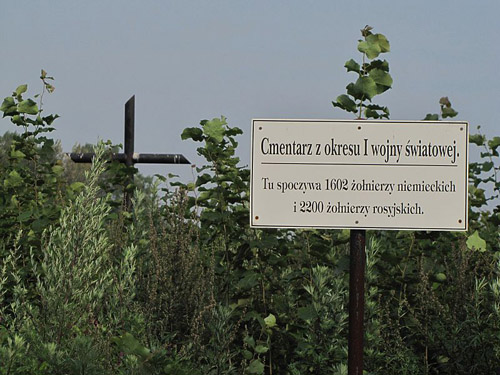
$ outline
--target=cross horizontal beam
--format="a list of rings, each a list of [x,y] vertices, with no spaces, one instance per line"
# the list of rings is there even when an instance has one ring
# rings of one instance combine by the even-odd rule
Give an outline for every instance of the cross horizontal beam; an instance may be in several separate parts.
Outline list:
[[[132,163],[161,164],[190,164],[189,160],[188,160],[181,154],[167,154],[145,153],[132,153]],[[91,163],[93,158],[95,157],[95,153],[69,153],[67,154],[73,162],[80,163]],[[113,153],[111,156],[111,160],[116,161],[123,163],[127,163],[127,154],[123,153]]]
[[[135,114],[135,96],[133,96],[125,103],[125,112],[124,153],[115,153],[111,154],[111,159],[119,162],[124,163],[128,166],[132,166],[137,163],[162,164],[191,164],[182,154],[165,154],[145,153],[143,154],[134,152]],[[96,154],[92,153],[67,153],[73,162],[80,163],[91,163]],[[129,185],[133,180],[133,172],[124,183],[124,197],[125,209],[129,211],[132,205],[131,201],[130,192],[126,191],[125,187]]]

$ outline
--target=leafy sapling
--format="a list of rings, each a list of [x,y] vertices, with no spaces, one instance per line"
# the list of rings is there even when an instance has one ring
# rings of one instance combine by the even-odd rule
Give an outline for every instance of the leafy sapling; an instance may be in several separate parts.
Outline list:
[[[440,107],[440,115],[438,114],[427,114],[424,120],[431,121],[437,121],[443,119],[456,117],[459,113],[453,109],[450,100],[446,97],[441,97],[439,101]]]
[[[358,43],[358,49],[362,54],[362,63],[360,64],[352,59],[348,60],[344,65],[348,72],[356,72],[358,76],[357,81],[349,83],[346,87],[348,93],[340,95],[332,102],[333,106],[358,115],[358,118],[372,118],[376,119],[385,118],[389,119],[389,111],[387,107],[382,106],[372,103],[372,99],[377,95],[381,94],[391,88],[393,81],[389,71],[389,65],[387,61],[378,59],[379,55],[390,51],[390,43],[384,35],[371,33],[373,28],[367,25],[361,31],[363,39],[360,39]]]

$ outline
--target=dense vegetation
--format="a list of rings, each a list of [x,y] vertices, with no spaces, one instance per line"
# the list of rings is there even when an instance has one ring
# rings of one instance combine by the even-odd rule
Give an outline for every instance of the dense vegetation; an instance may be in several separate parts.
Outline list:
[[[201,121],[200,126],[185,129],[181,138],[199,143],[198,153],[206,159],[206,165],[196,169],[197,181],[187,184],[170,179],[168,187],[144,178],[137,178],[132,212],[122,210],[120,185],[131,171],[122,165],[105,162],[113,146],[102,143],[96,146],[97,157],[83,178],[83,169],[63,160],[55,141],[48,136],[58,115],[42,116],[43,94],[55,90],[42,70],[43,92],[36,100],[24,98],[28,86],[22,85],[4,100],[0,109],[20,131],[3,135],[0,162],[0,374],[345,374],[347,361],[348,231],[300,230],[258,230],[248,227],[249,173],[236,156],[238,128],[229,126],[225,118]],[[365,366],[368,374],[492,374],[500,368],[500,214],[498,169],[500,136],[489,140],[479,133],[469,139],[481,149],[481,160],[470,164],[470,232],[368,232],[367,269]],[[366,27],[358,46],[363,62],[348,61],[345,68],[358,76],[334,102],[334,106],[366,118],[389,118],[389,108],[372,103],[372,99],[393,86],[387,61],[377,58],[390,50],[388,39]],[[441,114],[429,114],[425,118],[436,120],[457,115],[447,98],[440,99]]]

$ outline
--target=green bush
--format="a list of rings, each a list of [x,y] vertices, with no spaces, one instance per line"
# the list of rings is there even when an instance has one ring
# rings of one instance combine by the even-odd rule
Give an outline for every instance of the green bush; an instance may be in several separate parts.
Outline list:
[[[249,171],[236,156],[240,128],[230,126],[224,117],[201,121],[200,126],[185,129],[181,136],[199,143],[198,152],[206,161],[193,184],[174,182],[160,193],[158,184],[139,178],[126,189],[135,188],[133,211],[124,211],[118,186],[133,170],[117,166],[105,168],[104,155],[114,150],[101,144],[84,182],[68,183],[67,178],[78,178],[79,171],[64,171],[65,162],[58,159],[56,143],[46,136],[57,116],[41,116],[41,103],[23,97],[27,87],[22,85],[0,106],[5,115],[23,130],[22,135],[8,134],[2,139],[9,152],[0,156],[0,374],[346,374],[349,249],[349,231],[250,229],[249,224]],[[471,135],[471,142],[482,148],[481,160],[470,164],[470,232],[464,233],[369,231],[367,245],[365,335],[365,365],[367,374],[490,374],[500,369],[500,286],[498,178],[499,136],[489,140],[481,134]],[[358,46],[363,62],[347,61],[345,67],[358,76],[332,104],[336,107],[366,118],[389,118],[389,109],[372,103],[372,99],[392,87],[388,61],[377,58],[390,50],[388,39],[366,27]],[[426,119],[437,120],[457,115],[448,98],[440,98],[440,114],[427,114]],[[42,71],[43,91],[54,91],[46,74]]]

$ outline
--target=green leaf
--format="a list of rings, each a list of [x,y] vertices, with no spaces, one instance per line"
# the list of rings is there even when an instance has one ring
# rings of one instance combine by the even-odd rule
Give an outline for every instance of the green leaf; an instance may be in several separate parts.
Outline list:
[[[349,112],[351,112],[356,113],[357,111],[356,103],[351,99],[350,99],[348,95],[343,94],[339,96],[338,96],[336,102],[332,102],[333,106],[338,107]]]
[[[366,55],[369,59],[373,59],[377,57],[381,52],[380,46],[376,43],[371,43],[366,40],[367,41],[360,41],[358,45],[358,50],[361,52],[366,54]]]
[[[480,207],[484,204],[486,203],[486,197],[484,189],[478,188],[475,186],[471,184],[470,186],[469,184],[469,194],[471,205],[474,207]]]
[[[432,285],[432,289],[435,290],[439,289],[440,288],[442,284],[438,282],[433,282]]]
[[[495,153],[496,149],[500,146],[500,137],[497,136],[492,139],[488,141],[488,145]]]
[[[387,39],[384,35],[380,34],[373,34],[366,36],[365,41],[360,41],[358,45],[358,50],[366,55],[369,59],[373,59],[377,57],[381,53],[390,52],[390,47],[389,43]]]
[[[365,37],[372,34],[371,31],[372,29],[373,31],[373,27],[372,27],[368,25],[367,25],[362,29],[361,30],[362,37],[363,36]]]
[[[268,328],[273,328],[276,324],[276,318],[273,314],[269,314],[264,320],[265,323]]]
[[[130,354],[138,356],[142,358],[142,359],[146,359],[150,354],[150,350],[142,345],[132,334],[127,332],[121,336],[117,337],[113,337],[112,340],[125,354]]]
[[[354,83],[350,83],[346,86],[347,92],[347,93],[355,98],[355,99],[360,100],[363,98],[361,93],[357,92],[354,87]],[[331,103],[335,106],[335,104]],[[340,106],[339,104],[338,106]]]
[[[450,358],[445,356],[440,355],[439,357],[438,355],[437,362],[440,364],[444,364],[448,362],[449,362]]]
[[[233,128],[228,128],[226,131],[226,135],[229,136],[234,136],[243,134],[243,130],[237,127],[231,127]]]
[[[36,102],[30,99],[28,99],[21,102],[17,105],[17,111],[20,113],[24,113],[34,115],[38,113],[38,108]]]
[[[21,115],[17,114],[11,117],[11,122],[17,125],[24,125],[26,122]]]
[[[439,115],[437,114],[427,114],[425,118],[423,119],[426,121],[438,121],[439,119]]]
[[[377,93],[380,94],[388,89],[392,87],[393,80],[390,74],[380,69],[377,68],[370,70],[369,75],[374,81],[377,85]]]
[[[256,347],[255,346],[255,341],[253,337],[251,336],[245,336],[244,340],[243,340],[245,344],[251,347],[252,348]]]
[[[386,37],[382,34],[376,34],[372,36],[374,37],[376,37],[378,45],[379,45],[382,53],[385,53],[390,52],[390,46],[389,42]],[[368,36],[367,39],[371,37],[371,36]]]
[[[191,139],[194,141],[198,141],[199,142],[203,141],[203,133],[202,129],[194,127],[190,127],[183,130],[181,137],[182,140]]]
[[[346,62],[344,66],[346,67],[348,72],[353,71],[359,73],[360,73],[360,66],[357,62],[352,59],[350,59],[350,60]]]
[[[261,354],[266,353],[269,349],[268,347],[260,344],[255,347],[255,352]]]
[[[53,85],[46,83],[45,86],[46,90],[50,93],[53,93],[55,91],[55,87]],[[51,76],[50,78],[52,78]]]
[[[365,111],[365,117],[368,118],[378,119],[383,117],[387,117],[386,118],[388,117],[382,114],[381,114],[375,110],[367,107]]]
[[[446,107],[451,107],[451,103],[448,97],[441,97],[439,101],[439,104]]]
[[[203,174],[198,176],[196,183],[197,186],[201,186],[211,182],[212,181],[212,177],[210,174],[206,173]]]
[[[19,214],[17,220],[20,222],[24,222],[30,219],[32,214],[32,212],[30,211],[24,211]]]
[[[366,70],[369,71],[373,69],[379,69],[385,71],[385,72],[389,72],[389,63],[385,60],[375,60],[368,64],[367,63]]]
[[[458,111],[457,113],[453,108],[449,107],[442,107],[442,117],[445,118],[450,117],[454,117],[458,115]]]
[[[441,283],[445,281],[446,281],[447,277],[446,278],[446,274],[445,274],[441,272],[442,273],[436,273],[435,276],[436,280]]]
[[[484,145],[485,140],[486,140],[484,135],[478,134],[470,134],[469,137],[469,142],[478,145],[476,146],[480,146]]]
[[[370,77],[364,76],[366,77],[360,77],[353,85],[352,83],[347,86],[347,90],[349,95],[353,96],[354,98],[362,100],[366,99],[371,100],[378,93],[377,86],[374,80]]]
[[[15,91],[15,94],[18,96],[22,95],[23,93],[27,91],[27,86],[28,88],[27,84],[23,84],[23,85],[18,86]]]
[[[313,305],[309,305],[304,307],[300,307],[298,310],[298,317],[303,320],[307,322],[311,322],[313,320],[317,318],[317,313]]]
[[[249,366],[248,365],[247,372],[250,374],[263,374],[265,366],[264,365],[259,359],[255,359],[257,360],[252,361]]]
[[[23,181],[22,177],[19,174],[16,170],[12,170],[9,174],[7,178],[7,179],[4,180],[4,186],[9,187],[15,187],[21,185]]]
[[[19,150],[15,150],[13,149],[10,154],[11,158],[17,159],[21,159],[26,157],[26,156],[23,152]]]
[[[236,307],[246,306],[250,304],[252,301],[252,299],[248,298],[239,298],[236,304]]]
[[[253,355],[251,352],[245,349],[244,351],[243,349],[243,357],[247,360],[248,360],[252,359]]]
[[[251,289],[258,284],[259,275],[256,273],[252,271],[246,271],[243,278],[241,278],[237,284],[237,288],[247,290]]]
[[[49,224],[49,220],[46,218],[41,218],[33,221],[32,225],[31,223],[31,228],[35,231],[40,233],[41,232],[46,228],[47,228]]]
[[[73,191],[78,192],[82,191],[85,187],[85,184],[81,182],[74,182],[68,187]]]
[[[0,107],[0,111],[4,112],[4,117],[7,115],[14,113],[17,111],[17,107],[15,103],[14,98],[10,97],[6,97],[3,101],[2,105]]]
[[[386,114],[389,115],[389,109],[387,107],[378,105],[376,104],[370,104],[366,107],[373,110],[377,110],[382,111]]]
[[[482,166],[482,171],[487,172],[491,170],[494,166],[494,163],[490,161],[488,162],[484,162]]]
[[[54,165],[52,168],[52,172],[57,176],[59,176],[64,172],[64,168],[62,166],[58,165]]]
[[[469,236],[466,242],[468,248],[472,250],[476,250],[480,252],[482,252],[486,251],[486,241],[480,237],[478,232],[477,230],[470,236]]]
[[[55,115],[51,115],[44,117],[43,116],[43,120],[46,124],[47,122],[47,125],[51,125],[55,119],[59,118],[60,116],[56,114]]]
[[[221,119],[217,118],[215,118],[211,120],[206,122],[203,126],[203,130],[204,134],[216,141],[218,143],[222,142],[224,136],[225,130],[224,125],[228,124],[227,123],[224,117],[221,117]]]

